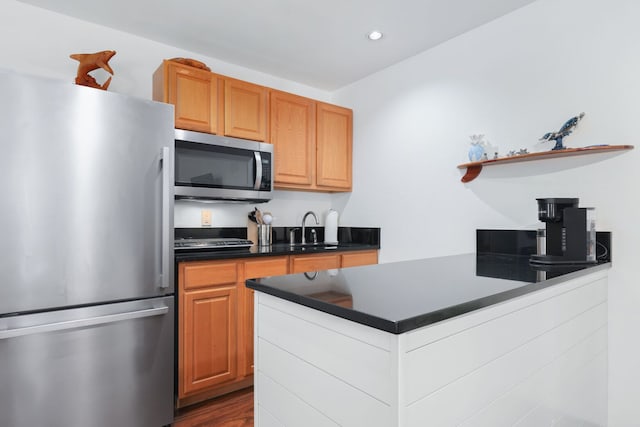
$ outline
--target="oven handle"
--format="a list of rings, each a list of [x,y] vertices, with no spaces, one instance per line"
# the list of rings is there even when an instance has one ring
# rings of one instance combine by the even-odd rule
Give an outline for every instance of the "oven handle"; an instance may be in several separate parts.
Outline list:
[[[254,186],[254,190],[260,190],[260,186],[262,179],[262,161],[261,154],[258,150],[254,152],[256,176]]]
[[[0,330],[0,340],[23,336],[49,332],[66,330],[117,322],[147,317],[162,315],[168,313],[169,309],[167,306],[158,307],[134,311],[72,320],[48,323],[44,324],[4,330]]]

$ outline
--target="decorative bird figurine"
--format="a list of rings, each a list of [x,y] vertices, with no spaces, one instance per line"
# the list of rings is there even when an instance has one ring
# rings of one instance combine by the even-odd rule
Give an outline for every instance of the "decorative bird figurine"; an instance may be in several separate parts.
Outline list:
[[[88,73],[99,68],[103,69],[113,76],[114,72],[107,62],[116,54],[117,51],[109,50],[88,54],[73,54],[69,57],[78,61],[79,61],[77,75],[75,81],[76,84],[106,90],[111,82],[111,78],[110,76],[104,84],[100,85],[93,76],[89,75]]]
[[[556,141],[556,145],[551,150],[562,150],[566,148],[563,144],[563,138],[571,134],[585,114],[586,113],[582,112],[580,114],[566,121],[559,131],[546,133],[539,141],[548,141],[552,140]]]

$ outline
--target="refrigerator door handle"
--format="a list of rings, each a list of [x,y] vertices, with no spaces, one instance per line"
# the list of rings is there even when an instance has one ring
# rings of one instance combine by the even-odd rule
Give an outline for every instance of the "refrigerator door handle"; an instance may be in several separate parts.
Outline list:
[[[117,322],[147,317],[163,315],[169,312],[168,306],[159,307],[140,310],[106,315],[87,318],[56,322],[4,330],[0,330],[0,340],[23,336],[56,331],[66,330]]]
[[[174,184],[172,181],[172,176],[171,172],[173,167],[173,161],[171,147],[162,147],[162,218],[161,243],[162,245],[161,256],[160,288],[168,288],[170,283],[170,277],[171,249],[172,243],[170,233],[173,232],[173,226],[170,222],[173,196],[171,190]]]

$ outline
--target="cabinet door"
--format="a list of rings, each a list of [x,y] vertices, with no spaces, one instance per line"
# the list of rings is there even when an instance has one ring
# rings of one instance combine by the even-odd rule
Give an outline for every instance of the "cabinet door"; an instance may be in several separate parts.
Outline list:
[[[299,273],[308,272],[331,269],[340,268],[340,255],[336,254],[330,255],[301,255],[291,256],[290,269],[290,273]]]
[[[271,141],[274,145],[275,168],[274,181],[276,188],[287,188],[289,183],[295,186],[311,186],[315,180],[316,108],[316,101],[284,92],[273,90],[270,93],[270,133]]]
[[[218,76],[210,72],[170,61],[166,61],[166,81],[165,85],[166,97],[164,101],[173,104],[175,108],[175,128],[212,133],[219,133],[220,127],[219,121],[221,101]]]
[[[267,141],[267,120],[268,88],[250,83],[230,78],[225,78],[224,82],[224,134],[228,136],[243,138],[260,141]]]
[[[319,189],[332,189],[336,191],[350,191],[352,187],[352,110],[324,103],[317,103],[317,130],[316,151],[317,155],[316,168],[316,183]]]
[[[254,351],[254,341],[253,337],[254,331],[254,295],[255,291],[249,288],[245,289],[244,306],[244,320],[245,322],[241,333],[244,335],[244,356],[242,366],[241,366],[243,375],[250,375],[254,373],[254,359],[253,355]]]
[[[181,322],[180,332],[179,377],[179,398],[233,380],[237,377],[237,307],[238,301],[236,284],[232,286],[224,286],[182,293],[182,297],[180,314]]]
[[[344,268],[349,267],[376,264],[378,263],[378,250],[371,250],[369,251],[365,251],[351,252],[345,253],[341,255],[342,261],[340,266]]]
[[[244,313],[242,316],[244,323],[242,330],[244,345],[244,360],[241,365],[241,375],[249,375],[253,374],[253,360],[254,342],[253,338],[254,328],[254,290],[245,287],[243,282],[244,294]],[[273,276],[284,275],[288,273],[288,257],[280,257],[266,258],[248,261],[244,262],[244,279]]]

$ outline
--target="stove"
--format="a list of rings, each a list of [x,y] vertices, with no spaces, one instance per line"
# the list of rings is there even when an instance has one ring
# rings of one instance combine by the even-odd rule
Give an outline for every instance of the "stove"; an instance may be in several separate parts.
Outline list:
[[[250,247],[254,244],[251,240],[238,238],[182,238],[175,240],[174,248],[176,251],[195,250],[212,250],[235,249],[246,248]]]

